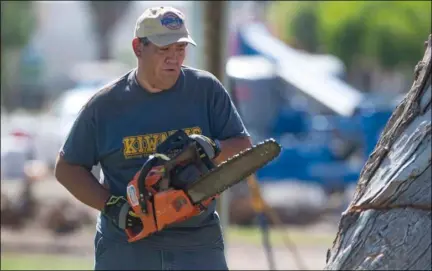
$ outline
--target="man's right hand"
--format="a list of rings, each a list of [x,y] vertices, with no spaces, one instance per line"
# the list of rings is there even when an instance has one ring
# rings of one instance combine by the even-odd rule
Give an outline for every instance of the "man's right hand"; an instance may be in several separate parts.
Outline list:
[[[142,225],[141,221],[131,208],[129,204],[125,198],[121,196],[110,196],[106,202],[103,211],[102,209],[102,213],[106,216],[118,227],[123,230],[128,228],[132,228],[138,225]]]

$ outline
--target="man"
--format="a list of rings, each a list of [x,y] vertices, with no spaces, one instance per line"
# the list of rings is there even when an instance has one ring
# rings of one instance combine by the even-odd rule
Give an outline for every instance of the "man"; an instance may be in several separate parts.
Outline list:
[[[137,67],[97,93],[82,109],[63,146],[57,161],[55,173],[57,179],[81,202],[100,211],[95,240],[95,269],[175,270],[210,269],[228,270],[224,255],[224,244],[218,216],[213,203],[208,210],[186,221],[179,223],[134,243],[128,243],[124,229],[140,222],[132,212],[121,212],[130,208],[126,200],[126,186],[157,146],[176,130],[182,129],[207,150],[217,141],[221,151],[214,163],[220,163],[235,154],[251,146],[250,138],[227,92],[219,81],[210,73],[184,66],[185,51],[188,44],[196,45],[186,28],[184,15],[178,10],[168,7],[148,8],[137,20],[132,48],[137,58]],[[101,165],[103,176],[100,183],[91,175],[90,170],[97,162]]]

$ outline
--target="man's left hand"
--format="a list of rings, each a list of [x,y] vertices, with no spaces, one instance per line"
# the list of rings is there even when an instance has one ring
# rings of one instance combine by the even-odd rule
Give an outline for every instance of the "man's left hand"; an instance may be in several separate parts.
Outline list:
[[[203,135],[195,134],[193,134],[189,136],[189,137],[199,144],[203,149],[204,151],[211,160],[216,158],[219,154],[221,151],[220,147],[218,142],[211,139]]]

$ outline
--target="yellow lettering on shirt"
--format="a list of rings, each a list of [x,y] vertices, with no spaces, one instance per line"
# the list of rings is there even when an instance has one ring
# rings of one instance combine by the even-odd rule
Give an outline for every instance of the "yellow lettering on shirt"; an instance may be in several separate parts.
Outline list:
[[[123,143],[123,154],[126,159],[147,156],[151,154],[155,153],[157,146],[166,140],[168,137],[176,132],[176,129],[171,131],[151,134],[137,135],[124,137],[122,141]],[[200,127],[193,127],[189,128],[185,128],[183,129],[187,135],[196,134],[202,134],[202,131]]]

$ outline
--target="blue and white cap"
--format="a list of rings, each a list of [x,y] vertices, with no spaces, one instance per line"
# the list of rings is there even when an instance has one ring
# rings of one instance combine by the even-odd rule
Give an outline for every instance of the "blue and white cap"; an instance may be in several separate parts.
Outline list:
[[[168,7],[155,7],[147,9],[144,12],[137,20],[135,30],[135,37],[142,38],[146,37],[153,43],[158,46],[165,46],[179,42],[186,42],[196,46],[195,42],[192,38],[185,24],[185,17],[182,12],[172,7]]]

